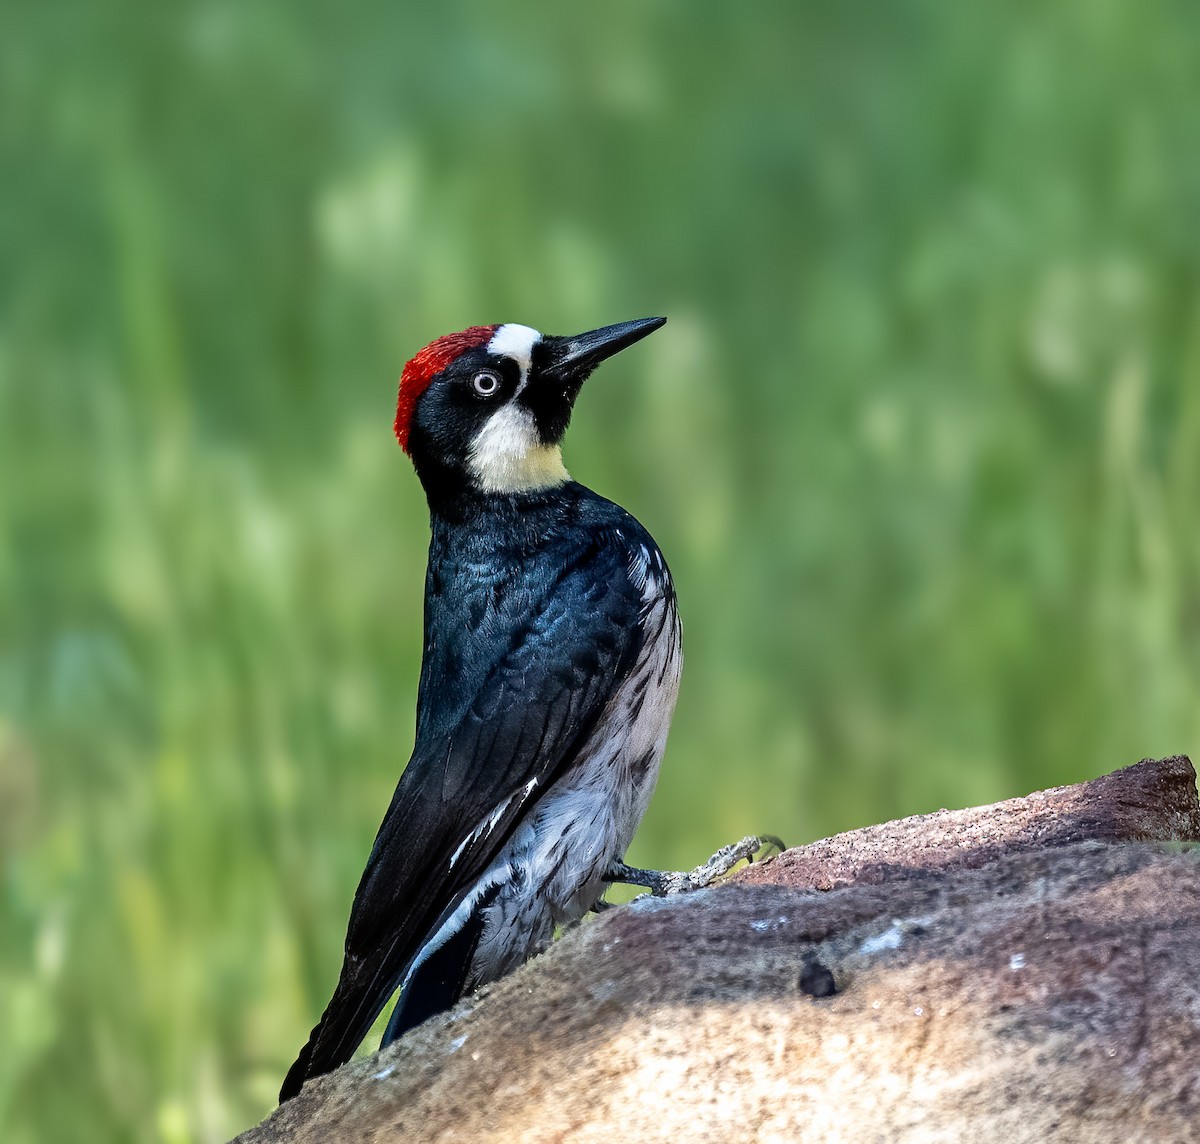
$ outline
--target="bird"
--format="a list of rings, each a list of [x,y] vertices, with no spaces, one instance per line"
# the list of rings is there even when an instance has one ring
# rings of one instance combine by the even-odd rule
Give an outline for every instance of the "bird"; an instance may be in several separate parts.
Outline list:
[[[628,511],[571,479],[563,463],[562,444],[580,388],[598,364],[662,327],[666,318],[650,317],[557,337],[517,323],[476,326],[435,339],[405,364],[399,384],[394,430],[424,489],[431,521],[414,747],[383,819],[353,900],[339,979],[331,999],[281,1086],[281,1103],[296,1095],[306,1081],[347,1062],[393,995],[399,993],[382,1039],[384,1045],[547,948],[555,932],[597,907],[609,882],[620,879],[662,890],[661,874],[626,867],[623,860],[656,785],[681,678],[682,632],[673,577],[653,536]]]

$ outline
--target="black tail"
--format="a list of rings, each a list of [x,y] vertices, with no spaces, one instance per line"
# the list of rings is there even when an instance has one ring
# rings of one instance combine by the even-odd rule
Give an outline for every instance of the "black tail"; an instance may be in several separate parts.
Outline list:
[[[379,977],[368,972],[368,968],[347,955],[338,985],[320,1020],[313,1029],[307,1042],[287,1074],[280,1091],[279,1100],[283,1103],[299,1093],[305,1081],[331,1071],[349,1060],[392,993],[397,983],[394,976],[379,983]]]
[[[494,884],[476,899],[459,928],[444,932],[454,912],[448,909],[432,930],[434,937],[421,948],[407,972],[407,978],[381,1042],[382,1048],[430,1017],[451,1007],[464,994],[472,962],[483,930],[485,912],[501,888]],[[306,1080],[325,1074],[348,1061],[393,992],[405,977],[403,972],[386,975],[370,972],[370,967],[347,954],[336,991],[284,1081],[279,1096],[280,1104],[299,1093]]]

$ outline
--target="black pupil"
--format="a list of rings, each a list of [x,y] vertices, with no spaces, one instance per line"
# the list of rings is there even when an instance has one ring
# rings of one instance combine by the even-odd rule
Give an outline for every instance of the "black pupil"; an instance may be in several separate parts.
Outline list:
[[[493,375],[482,373],[475,378],[476,387],[480,392],[489,393],[494,392],[497,386],[497,380]]]

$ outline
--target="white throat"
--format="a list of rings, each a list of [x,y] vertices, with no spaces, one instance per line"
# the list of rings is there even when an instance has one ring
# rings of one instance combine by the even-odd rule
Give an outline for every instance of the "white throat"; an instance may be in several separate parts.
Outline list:
[[[481,489],[488,492],[528,492],[561,484],[569,479],[559,447],[542,444],[532,412],[511,401],[487,421],[472,443],[468,460],[473,476]]]

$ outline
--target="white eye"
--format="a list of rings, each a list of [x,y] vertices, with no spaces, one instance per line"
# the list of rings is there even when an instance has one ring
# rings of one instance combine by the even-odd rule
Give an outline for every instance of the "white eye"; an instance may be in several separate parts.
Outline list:
[[[492,372],[483,371],[476,374],[472,379],[472,386],[476,394],[482,397],[489,397],[494,395],[500,387],[500,378]]]

